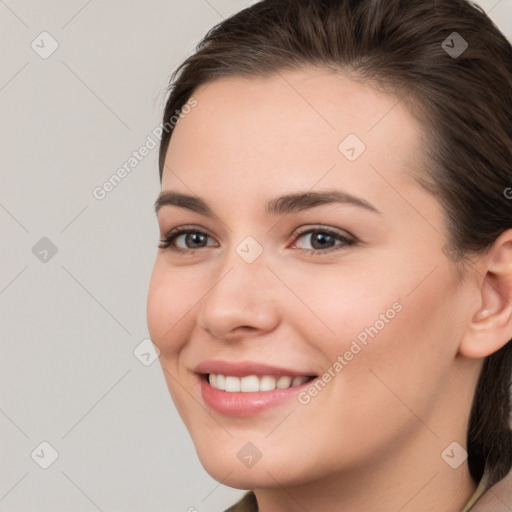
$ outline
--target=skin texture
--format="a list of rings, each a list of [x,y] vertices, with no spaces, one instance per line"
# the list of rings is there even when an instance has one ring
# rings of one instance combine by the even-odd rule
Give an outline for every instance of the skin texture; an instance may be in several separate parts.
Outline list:
[[[331,71],[310,68],[265,78],[227,78],[207,84],[193,93],[198,105],[177,124],[166,157],[162,188],[202,197],[217,216],[212,218],[175,206],[164,206],[157,212],[161,236],[183,224],[208,235],[202,248],[182,253],[159,249],[148,293],[148,326],[173,400],[193,440],[201,462],[211,476],[231,487],[255,490],[261,512],[297,510],[348,511],[459,511],[476,487],[464,462],[453,470],[440,455],[454,441],[465,447],[469,411],[483,358],[511,339],[510,304],[512,245],[510,231],[498,241],[493,251],[474,261],[474,270],[461,279],[442,247],[448,240],[440,203],[410,177],[421,168],[421,125],[398,99]],[[231,417],[217,413],[203,402],[194,366],[206,360],[258,361],[321,376],[366,328],[374,324],[396,302],[402,308],[306,406],[294,399],[252,417]],[[372,204],[379,214],[350,204],[330,204],[284,215],[267,215],[263,208],[269,199],[294,192],[321,191],[329,189],[347,192]],[[295,236],[299,227],[326,228],[356,239],[356,244],[331,243],[324,254],[316,254],[312,235]],[[263,253],[251,264],[240,257],[235,248],[249,235],[261,245]],[[350,134],[356,134],[367,149],[352,162],[337,147]],[[250,441],[263,455],[252,468],[243,465],[236,454]],[[184,235],[174,242],[187,251]],[[486,276],[493,264],[492,282]]]

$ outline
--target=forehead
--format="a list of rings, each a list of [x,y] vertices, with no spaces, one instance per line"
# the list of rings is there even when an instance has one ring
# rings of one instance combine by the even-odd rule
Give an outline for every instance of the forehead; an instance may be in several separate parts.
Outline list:
[[[173,133],[166,157],[162,186],[163,190],[174,189],[189,193],[208,187],[217,197],[229,186],[232,201],[232,191],[237,190],[242,196],[245,191],[256,197],[268,196],[268,190],[288,192],[292,189],[311,189],[317,184],[327,187],[343,186],[348,192],[359,193],[365,189],[385,186],[384,178],[398,183],[419,167],[419,147],[422,128],[399,97],[384,93],[369,85],[328,70],[311,68],[306,70],[284,72],[268,77],[233,77],[219,79],[201,86],[192,94],[198,104],[181,118]]]
[[[386,118],[388,123],[404,117],[413,122],[413,117],[402,100],[404,95],[400,92],[392,93],[390,87],[386,93],[374,83],[350,78],[341,72],[320,68],[309,67],[302,70],[281,71],[269,76],[228,77],[220,78],[200,86],[192,93],[199,105],[194,111],[197,118],[199,112],[206,116],[213,114],[222,114],[222,119],[216,118],[215,122],[225,120],[226,116],[235,121],[250,119],[254,121],[260,117],[271,116],[276,122],[287,121],[297,122],[299,116],[309,123],[316,123],[311,128],[341,131],[349,124],[363,132],[371,131]],[[392,110],[394,115],[388,116]]]

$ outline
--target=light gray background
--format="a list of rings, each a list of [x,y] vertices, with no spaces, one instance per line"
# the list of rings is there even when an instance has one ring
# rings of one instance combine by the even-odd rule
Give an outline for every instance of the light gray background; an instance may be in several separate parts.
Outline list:
[[[102,200],[94,199],[93,189],[103,184],[144,143],[160,121],[169,76],[211,26],[254,1],[232,0],[88,0],[49,1],[23,0],[0,0],[0,54],[1,156],[0,219],[2,230],[0,288],[1,319],[0,414],[0,512],[102,511],[107,512],[219,512],[235,502],[244,492],[221,486],[203,470],[187,432],[173,407],[158,360],[146,367],[148,356],[135,356],[136,347],[148,337],[146,321],[146,295],[158,240],[157,224],[152,207],[159,190],[156,147]],[[512,0],[484,0],[480,3],[507,36],[512,39]],[[41,54],[51,49],[51,39],[39,35],[46,30],[58,44],[57,50],[45,59],[31,47],[32,41]],[[53,257],[45,245],[35,245],[45,236],[58,248]],[[39,465],[51,462],[51,450],[43,442],[47,441],[58,453],[58,458],[45,470]]]

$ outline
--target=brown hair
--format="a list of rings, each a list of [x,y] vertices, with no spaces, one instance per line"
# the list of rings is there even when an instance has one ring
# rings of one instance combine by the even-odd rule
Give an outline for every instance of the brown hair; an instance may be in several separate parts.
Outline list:
[[[234,76],[265,76],[310,65],[340,70],[353,77],[394,92],[398,97],[412,97],[411,109],[418,109],[425,128],[427,166],[416,179],[440,200],[450,234],[446,253],[455,261],[464,264],[470,255],[486,251],[501,233],[512,227],[511,202],[506,192],[512,184],[512,48],[507,40],[481,8],[465,0],[263,0],[225,20],[210,30],[196,48],[196,52],[182,63],[171,77],[170,94],[164,110],[164,124],[183,107],[197,87],[221,77]],[[467,437],[469,471],[473,479],[479,481],[487,464],[490,474],[489,486],[503,478],[512,467],[511,397],[512,339],[503,348],[486,358],[475,393]],[[164,131],[160,147],[160,180],[172,131]]]

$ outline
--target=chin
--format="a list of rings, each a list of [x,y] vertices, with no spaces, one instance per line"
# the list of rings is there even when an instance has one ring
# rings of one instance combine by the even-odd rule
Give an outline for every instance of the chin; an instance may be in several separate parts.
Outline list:
[[[246,490],[251,490],[257,488],[270,488],[293,484],[276,470],[272,467],[262,466],[258,463],[258,467],[246,468],[241,465],[231,464],[230,465],[216,462],[209,460],[204,462],[200,459],[203,466],[206,471],[212,478],[226,486],[237,489]]]
[[[243,490],[259,488],[272,488],[276,487],[301,485],[311,480],[311,468],[302,461],[292,461],[293,457],[289,457],[284,453],[277,453],[273,450],[273,456],[262,454],[260,459],[251,466],[243,463],[244,454],[251,451],[247,448],[245,452],[241,452],[237,445],[236,449],[228,445],[219,444],[217,450],[213,449],[206,443],[202,447],[196,448],[199,459],[206,472],[213,478],[224,485],[234,488]]]

